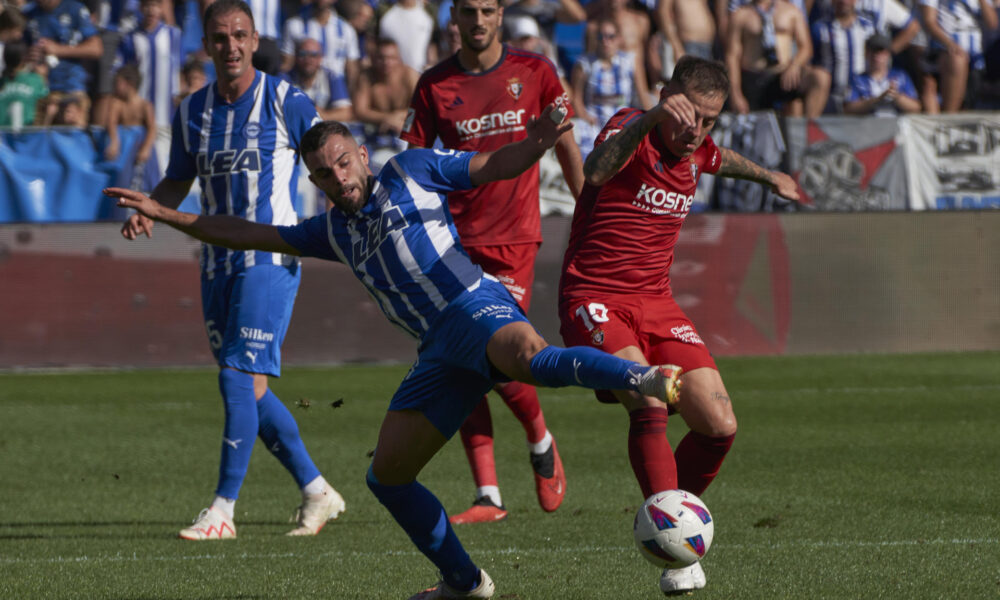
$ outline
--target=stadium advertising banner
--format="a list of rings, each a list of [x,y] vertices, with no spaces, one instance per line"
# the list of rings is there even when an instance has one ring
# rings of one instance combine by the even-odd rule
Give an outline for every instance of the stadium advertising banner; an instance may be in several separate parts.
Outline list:
[[[786,125],[788,152],[788,170],[799,185],[799,190],[805,204],[823,211],[907,210],[907,186],[904,155],[898,143],[898,120],[894,118],[869,117],[863,118],[823,117],[817,119],[787,118]]]
[[[911,194],[911,210],[938,210],[1000,208],[1000,116],[994,113],[963,113],[958,115],[910,116],[900,119],[900,127],[906,141],[906,158]]]

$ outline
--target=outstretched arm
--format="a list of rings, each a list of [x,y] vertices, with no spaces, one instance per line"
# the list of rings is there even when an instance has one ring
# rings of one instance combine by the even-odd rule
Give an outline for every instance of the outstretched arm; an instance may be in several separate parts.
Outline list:
[[[105,195],[118,199],[118,206],[135,209],[142,216],[149,219],[162,222],[203,242],[236,250],[259,250],[294,255],[301,255],[298,250],[283,240],[275,226],[254,223],[238,217],[225,215],[197,215],[179,212],[163,205],[142,193],[128,189],[111,187],[104,190]]]
[[[539,117],[530,120],[526,128],[527,137],[520,141],[508,144],[492,152],[483,152],[474,156],[469,162],[469,176],[473,185],[478,186],[489,182],[517,177],[540,159],[546,150],[552,147],[562,135],[572,129],[572,123],[565,119],[565,111],[556,112],[555,106],[550,104],[544,109]]]
[[[587,183],[598,186],[605,183],[618,173],[634,152],[643,138],[662,120],[672,118],[687,126],[693,126],[695,122],[695,109],[687,97],[682,93],[674,93],[667,97],[619,132],[603,141],[589,154],[584,166],[584,178]]]
[[[717,175],[754,181],[767,185],[777,194],[789,200],[800,201],[797,185],[791,177],[784,173],[776,171],[770,171],[732,150],[727,148],[720,148],[721,158],[721,164]]]

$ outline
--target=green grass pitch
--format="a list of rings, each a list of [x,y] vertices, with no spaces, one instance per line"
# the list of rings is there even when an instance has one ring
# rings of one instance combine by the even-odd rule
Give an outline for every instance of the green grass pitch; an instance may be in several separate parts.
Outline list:
[[[406,366],[354,366],[338,368],[290,369],[272,387],[294,413],[316,463],[347,500],[347,512],[315,538],[284,538],[299,496],[292,480],[258,443],[237,507],[238,539],[226,542],[186,543],[174,537],[210,500],[217,474],[222,414],[214,370],[192,370],[0,375],[0,598],[248,599],[252,598],[403,599],[436,581],[437,575],[366,488],[364,477],[382,414]],[[709,586],[695,596],[704,599],[767,598],[1000,598],[1000,353],[932,355],[729,359],[718,361],[740,420],[740,431],[722,472],[704,497],[716,520],[715,541],[704,561]],[[565,461],[569,490],[560,511],[545,515],[537,505],[522,430],[500,401],[492,400],[501,488],[511,516],[505,522],[456,528],[471,555],[497,582],[497,600],[657,598],[659,573],[634,550],[630,525],[641,498],[627,459],[625,411],[597,403],[587,390],[542,390],[542,404]],[[473,485],[460,443],[453,440],[425,470],[420,480],[436,493],[451,513],[466,508],[472,499]],[[668,433],[675,444],[685,430],[681,418],[672,418]]]

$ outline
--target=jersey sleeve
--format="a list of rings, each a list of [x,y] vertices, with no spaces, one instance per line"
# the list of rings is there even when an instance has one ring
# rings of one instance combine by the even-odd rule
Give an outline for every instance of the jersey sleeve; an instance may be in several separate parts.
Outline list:
[[[328,78],[330,94],[329,106],[326,108],[335,107],[351,106],[352,104],[345,77],[339,76],[327,69],[325,73]]]
[[[697,160],[700,162],[700,169],[702,173],[716,174],[721,167],[721,151],[710,136],[706,136],[704,141],[699,149]]]
[[[862,77],[854,75],[856,76],[851,76],[849,83],[849,88],[845,100],[847,102],[852,102],[864,99],[867,97],[865,91],[864,81]]]
[[[426,190],[441,193],[446,193],[459,190],[464,190],[473,188],[469,174],[470,159],[478,153],[453,150],[427,149],[411,149],[398,154],[394,159],[404,172],[414,179],[416,183]]]
[[[887,24],[894,29],[902,29],[908,26],[913,19],[911,12],[897,0],[888,0],[885,4],[885,19]]]
[[[895,74],[898,85],[898,91],[904,95],[918,100],[918,93],[912,80],[905,71],[900,70]]]
[[[594,147],[596,148],[608,139],[619,132],[631,123],[643,115],[644,111],[633,108],[623,108],[608,120],[604,127],[600,132],[595,140]],[[636,152],[634,151],[622,166],[622,169],[634,159]]]
[[[331,216],[329,212],[308,219],[296,225],[277,227],[279,234],[285,242],[297,249],[303,257],[311,257],[340,262],[339,256],[331,245],[328,234],[328,221]]]
[[[554,64],[546,58],[542,63],[544,67],[540,69],[542,94],[540,95],[541,101],[539,112],[547,105],[553,103],[567,112],[567,118],[575,116],[567,91],[563,88]]]
[[[297,149],[303,136],[313,125],[321,120],[313,101],[303,92],[292,85],[285,97],[284,106],[284,116],[289,138],[289,145]]]
[[[174,113],[172,124],[172,132],[168,165],[165,174],[167,178],[180,181],[188,181],[194,179],[197,175],[197,166],[195,156],[185,147],[183,129],[184,125],[182,117],[182,111],[179,107]]]
[[[87,7],[81,4],[75,15],[76,28],[81,35],[81,42],[98,34],[99,32],[95,25],[92,23],[90,12]]]
[[[414,92],[405,122],[399,138],[416,146],[428,148],[432,145],[436,137],[435,115],[433,109],[433,100],[431,96],[431,87],[422,76]]]

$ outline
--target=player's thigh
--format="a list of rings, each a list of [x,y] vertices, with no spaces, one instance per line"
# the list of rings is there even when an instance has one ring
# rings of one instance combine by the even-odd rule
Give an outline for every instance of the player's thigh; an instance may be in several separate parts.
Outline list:
[[[611,296],[564,298],[559,309],[561,335],[566,346],[588,346],[644,365],[648,364],[637,331],[640,321],[639,306],[627,298]],[[624,391],[595,390],[595,396],[602,403],[620,402],[629,410],[634,410],[640,403],[640,396]],[[646,401],[641,401],[644,406]]]
[[[421,470],[448,440],[431,422],[426,415],[416,409],[388,410],[381,426],[372,465],[372,470],[377,480],[383,485],[402,485],[414,481]]]
[[[278,265],[260,265],[248,269],[233,276],[228,292],[222,300],[226,305],[225,325],[220,333],[222,341],[217,357],[220,364],[251,373],[280,376],[281,356],[280,349],[288,328],[300,279],[300,270]]]
[[[492,387],[496,381],[483,373],[449,363],[447,359],[442,360],[433,349],[423,349],[391,399],[389,406],[390,411],[415,410],[421,412],[446,439],[450,439],[458,430],[460,426]]]
[[[737,422],[730,398],[718,370],[710,367],[701,367],[683,373],[681,377],[682,386],[676,407],[686,424],[694,431],[713,437],[720,437],[736,434]]]

